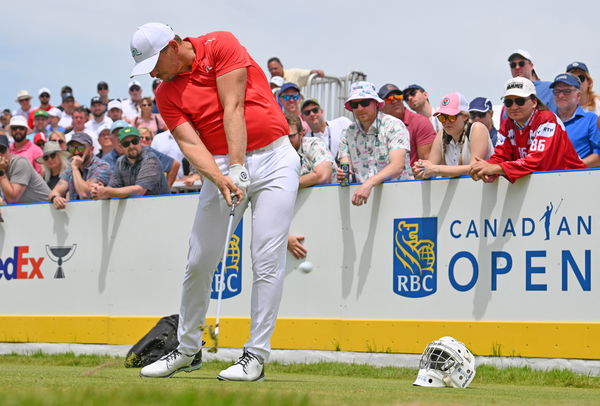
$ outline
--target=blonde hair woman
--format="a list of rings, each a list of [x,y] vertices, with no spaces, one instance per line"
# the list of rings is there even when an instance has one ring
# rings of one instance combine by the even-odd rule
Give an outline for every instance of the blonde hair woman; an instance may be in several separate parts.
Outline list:
[[[61,149],[60,145],[57,142],[49,141],[44,145],[43,154],[35,160],[42,165],[44,169],[43,173],[43,177],[50,189],[53,189],[60,179],[60,175],[64,172],[68,165],[68,152]]]
[[[577,76],[581,83],[580,88],[581,94],[580,105],[584,110],[593,112],[598,115],[600,115],[600,99],[593,90],[593,80],[585,63],[581,62],[573,62],[566,67],[566,72]]]

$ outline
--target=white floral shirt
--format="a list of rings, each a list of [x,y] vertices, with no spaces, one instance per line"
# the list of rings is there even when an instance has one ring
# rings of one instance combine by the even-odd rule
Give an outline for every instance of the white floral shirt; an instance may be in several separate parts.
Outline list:
[[[413,179],[409,156],[410,146],[409,133],[402,121],[392,116],[378,112],[376,119],[365,134],[356,120],[343,132],[340,140],[339,153],[339,159],[349,157],[357,182],[363,182],[375,175],[390,163],[389,158],[389,152],[396,149],[406,149],[406,155],[404,169],[401,175],[391,180]]]
[[[336,173],[337,167],[332,156],[327,147],[322,139],[315,137],[304,137],[298,151],[301,158],[301,170],[300,175],[302,176],[313,172],[316,167],[323,162],[332,162],[332,174],[331,183],[336,183]]]

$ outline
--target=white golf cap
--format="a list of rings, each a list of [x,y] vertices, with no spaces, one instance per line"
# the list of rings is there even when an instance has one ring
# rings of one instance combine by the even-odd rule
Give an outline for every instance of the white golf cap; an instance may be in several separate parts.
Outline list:
[[[129,81],[128,88],[129,89],[131,89],[131,87],[136,86],[140,87],[141,89],[141,83],[139,81],[135,80],[134,80],[130,82]]]
[[[47,88],[41,88],[38,93],[38,97],[44,93],[47,93],[50,97],[51,95],[51,93],[49,89]]]
[[[122,105],[122,104],[118,99],[117,101],[116,99],[109,102],[107,107],[107,111],[110,111],[111,109],[116,108],[122,111],[123,110]]]
[[[16,115],[11,118],[9,125],[9,127],[13,127],[14,126],[19,127],[23,127],[27,128],[28,132],[31,131],[31,130],[28,125],[27,119],[23,116],[19,115]]]
[[[508,59],[509,63],[513,57],[516,56],[520,56],[530,61],[533,61],[533,59],[531,55],[528,51],[520,49],[518,49],[514,51],[509,55]]]
[[[509,96],[528,97],[532,95],[536,95],[536,90],[535,86],[531,80],[521,77],[516,77],[508,80],[505,85],[505,92],[504,97]]]
[[[48,115],[54,117],[58,117],[58,118],[62,117],[62,111],[59,109],[55,107],[53,107],[48,111]]]
[[[137,29],[137,31],[133,34],[130,45],[131,53],[136,63],[131,73],[131,77],[149,73],[156,65],[160,51],[166,47],[170,40],[175,37],[174,31],[167,25],[160,23],[146,23]]]

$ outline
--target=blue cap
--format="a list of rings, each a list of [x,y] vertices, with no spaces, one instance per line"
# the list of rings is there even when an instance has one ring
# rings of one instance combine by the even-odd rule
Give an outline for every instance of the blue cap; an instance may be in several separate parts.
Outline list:
[[[492,103],[488,98],[482,97],[476,97],[470,102],[469,107],[469,112],[483,112],[481,113],[487,112],[492,110]]]
[[[581,62],[573,62],[567,66],[566,71],[567,72],[568,72],[574,69],[579,69],[584,71],[587,73],[589,73],[589,71],[585,63]]]
[[[382,99],[384,99],[392,93],[403,93],[396,85],[389,83],[384,85],[380,88],[378,92],[378,96]]]
[[[419,90],[423,92],[425,92],[425,90],[422,86],[415,84],[411,84],[403,90],[403,93],[408,91],[409,90],[414,89]]]
[[[581,84],[579,80],[575,75],[568,73],[564,73],[556,76],[553,82],[549,87],[553,89],[558,82],[563,83],[568,85],[573,86],[579,89]]]
[[[115,130],[127,127],[131,126],[130,125],[130,124],[123,120],[118,120],[114,122],[111,127],[111,135]]]
[[[300,94],[300,89],[298,85],[294,83],[290,82],[286,83],[284,83],[281,87],[279,91],[279,95],[289,89],[296,89]]]

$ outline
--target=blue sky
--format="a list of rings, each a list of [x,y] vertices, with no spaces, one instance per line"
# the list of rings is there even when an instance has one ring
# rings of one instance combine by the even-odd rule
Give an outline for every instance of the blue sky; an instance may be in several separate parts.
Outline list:
[[[73,2],[64,0],[32,1],[3,4],[0,50],[0,108],[16,108],[15,97],[19,90],[26,89],[36,97],[40,87],[49,87],[53,94],[52,103],[59,104],[58,94],[63,84],[73,86],[76,98],[85,105],[95,93],[97,81],[104,80],[109,83],[112,97],[126,97],[132,60],[129,50],[129,40],[138,25],[151,21],[166,22],[181,36],[195,36],[217,30],[232,31],[264,69],[270,56],[279,56],[286,67],[319,68],[334,76],[343,76],[353,70],[363,71],[377,87],[390,81],[401,87],[417,82],[428,90],[433,104],[437,105],[443,94],[459,90],[469,99],[484,95],[499,103],[503,85],[510,76],[506,58],[516,48],[526,49],[532,54],[537,73],[545,80],[551,80],[575,59],[586,62],[593,77],[600,78],[600,53],[596,52],[596,41],[600,36],[598,21],[600,3],[585,1],[572,5],[556,1],[534,2],[418,1],[316,1],[292,2],[224,0],[220,1],[81,1]],[[141,80],[145,93],[150,94],[150,79],[144,76]]]

